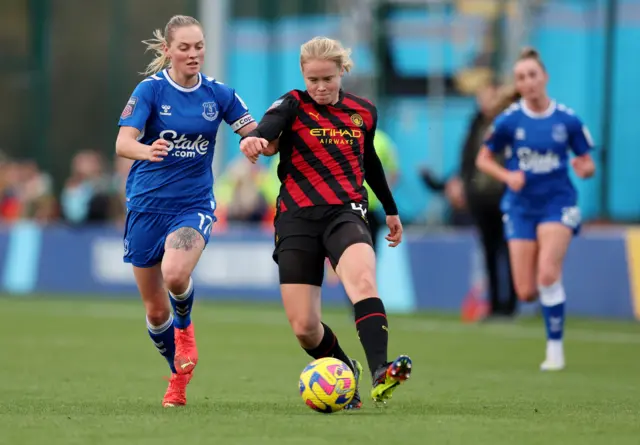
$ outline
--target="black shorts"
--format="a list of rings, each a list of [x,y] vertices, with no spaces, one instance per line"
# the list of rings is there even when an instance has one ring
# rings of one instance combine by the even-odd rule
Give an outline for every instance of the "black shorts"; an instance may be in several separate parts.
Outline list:
[[[329,259],[334,270],[344,252],[352,244],[365,243],[373,246],[370,228],[368,224],[366,203],[354,203],[345,205],[332,205],[308,207],[277,214],[275,220],[275,247],[272,259],[279,265],[280,284],[308,284],[320,286],[323,280],[325,258]]]

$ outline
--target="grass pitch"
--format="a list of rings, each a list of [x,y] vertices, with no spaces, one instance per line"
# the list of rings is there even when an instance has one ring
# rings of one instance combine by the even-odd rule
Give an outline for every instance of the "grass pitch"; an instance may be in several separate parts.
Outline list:
[[[135,300],[58,299],[44,296],[1,298],[0,444],[95,445],[221,444],[256,445],[286,444],[323,445],[329,443],[408,444],[543,445],[638,444],[640,433],[640,324],[568,319],[566,347],[568,369],[559,373],[542,373],[537,369],[543,358],[545,341],[542,320],[529,319],[507,324],[462,325],[456,318],[436,315],[390,316],[390,355],[406,353],[413,358],[414,368],[412,379],[398,389],[386,408],[377,408],[366,398],[362,411],[323,415],[306,408],[298,394],[298,375],[310,359],[299,349],[280,306],[198,302],[193,316],[201,356],[188,392],[188,406],[181,409],[162,409],[160,402],[165,390],[168,367],[147,336],[142,305]],[[324,319],[338,335],[345,351],[367,365],[349,311],[343,308],[326,309]],[[366,376],[363,391],[368,394],[371,380]]]

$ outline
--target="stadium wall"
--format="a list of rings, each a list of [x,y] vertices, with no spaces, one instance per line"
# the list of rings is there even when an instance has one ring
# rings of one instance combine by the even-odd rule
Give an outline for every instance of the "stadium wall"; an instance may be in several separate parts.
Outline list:
[[[636,198],[640,193],[640,181],[636,180],[636,166],[640,160],[640,151],[635,149],[639,134],[635,122],[635,110],[640,102],[640,90],[636,86],[640,71],[640,61],[628,55],[637,53],[637,43],[640,38],[640,3],[634,0],[619,0],[614,55],[614,87],[608,93],[603,87],[606,24],[605,20],[606,0],[563,0],[549,2],[535,21],[529,43],[539,48],[551,75],[549,87],[551,96],[572,107],[588,126],[598,147],[595,157],[601,167],[599,148],[606,145],[609,150],[608,201],[610,209],[600,209],[602,182],[600,174],[589,181],[573,180],[579,192],[581,209],[585,219],[591,219],[607,210],[612,218],[627,221],[640,221],[640,207]],[[394,99],[387,108],[380,111],[380,128],[388,132],[399,148],[400,175],[397,190],[398,205],[406,220],[422,217],[423,210],[440,198],[425,189],[419,176],[419,166],[428,166],[439,174],[448,175],[456,171],[462,142],[475,106],[475,99],[471,97],[437,98],[403,97]],[[259,118],[275,99],[292,88],[304,88],[299,69],[299,44],[315,35],[342,36],[343,16],[324,16],[285,17],[272,23],[259,19],[236,19],[228,29],[229,49],[226,54],[226,81],[237,89],[247,101],[255,117]],[[415,34],[400,32],[391,42],[398,71],[404,75],[455,73],[469,67],[482,50],[482,42],[489,23],[476,16],[448,12],[443,14],[412,9],[398,12],[389,19],[394,30],[413,29]],[[374,55],[364,42],[352,42],[356,74],[374,70]],[[227,161],[239,154],[237,148],[238,138],[227,131]],[[611,141],[602,141],[602,121],[611,119]],[[612,116],[605,116],[602,108],[605,93],[612,96]]]
[[[122,263],[123,248],[121,230],[113,227],[72,228],[60,226],[42,228],[32,223],[22,223],[0,228],[0,292],[18,295],[38,294],[47,295],[117,297],[136,297],[137,292],[130,265]],[[472,233],[458,231],[408,236],[398,249],[382,249],[379,259],[379,277],[380,291],[390,312],[434,311],[459,312],[464,300],[481,281],[481,270],[476,242]],[[640,227],[622,230],[590,231],[577,238],[569,250],[564,280],[569,298],[569,310],[572,315],[640,320]],[[222,233],[215,233],[194,273],[199,298],[233,301],[279,301],[277,269],[271,258],[274,235],[256,228],[232,228]],[[342,288],[335,284],[325,284],[324,301],[330,304],[344,304],[345,298]],[[523,308],[524,313],[536,310],[535,304]]]

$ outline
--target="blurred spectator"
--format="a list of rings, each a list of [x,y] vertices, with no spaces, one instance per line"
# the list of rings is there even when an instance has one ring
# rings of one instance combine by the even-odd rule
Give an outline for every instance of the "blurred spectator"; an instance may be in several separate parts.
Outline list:
[[[92,150],[85,150],[76,154],[72,161],[71,174],[66,183],[61,195],[61,203],[63,216],[69,222],[76,224],[92,222],[105,222],[110,218],[111,210],[109,190],[109,182],[104,171],[104,163],[100,154]]]
[[[49,174],[41,171],[35,161],[29,160],[19,163],[19,188],[17,193],[21,202],[22,208],[22,217],[35,220],[42,223],[47,223],[57,219],[59,215],[57,202],[54,195],[52,178]]]
[[[19,219],[22,211],[17,192],[17,187],[19,180],[19,172],[16,164],[12,162],[2,153],[0,153],[0,218],[4,221],[13,221]]]
[[[456,174],[446,179],[440,179],[429,169],[425,167],[420,169],[419,175],[426,187],[432,191],[438,193],[442,193],[446,197],[449,207],[447,210],[447,224],[452,226],[459,227],[468,226],[472,224],[472,220],[467,208],[461,179]]]
[[[452,210],[451,219],[452,225],[466,225],[471,223],[477,227],[482,245],[489,287],[489,317],[510,317],[516,314],[517,296],[514,289],[510,271],[508,251],[504,235],[500,202],[504,189],[504,185],[478,170],[475,165],[476,156],[483,144],[484,137],[495,117],[517,99],[515,90],[509,86],[499,87],[488,83],[477,90],[477,109],[470,121],[462,149],[459,173],[445,180],[438,179],[426,168],[421,170],[421,176],[428,188],[444,194]],[[506,294],[506,301],[502,298],[503,290]]]
[[[42,223],[47,223],[57,218],[58,212],[56,200],[53,194],[52,180],[50,175],[41,171],[36,163],[30,160],[20,161],[10,160],[0,153],[0,220],[10,222],[22,219],[33,219]]]
[[[478,108],[470,123],[462,151],[460,173],[465,202],[478,230],[483,249],[489,288],[489,317],[511,317],[516,314],[517,300],[510,271],[508,248],[505,240],[500,203],[504,190],[504,184],[479,171],[475,165],[476,156],[483,144],[484,138],[495,117],[517,99],[517,94],[511,86],[494,87],[492,84],[479,89],[477,96]],[[506,294],[506,299],[502,298],[502,289]]]
[[[109,186],[109,194],[111,198],[110,202],[111,210],[111,218],[119,224],[123,224],[126,214],[126,183],[130,169],[134,161],[116,155],[114,158],[114,166]]]
[[[231,162],[222,175],[217,178],[214,187],[214,192],[218,208],[216,212],[219,215],[225,215],[228,221],[258,222],[262,220],[267,208],[266,202],[261,190],[261,184],[265,176],[264,168],[259,164],[252,164],[243,157],[238,157]]]
[[[114,167],[111,182],[111,191],[120,197],[122,202],[126,203],[126,184],[129,172],[134,161],[127,158],[121,157],[116,155],[114,158]]]

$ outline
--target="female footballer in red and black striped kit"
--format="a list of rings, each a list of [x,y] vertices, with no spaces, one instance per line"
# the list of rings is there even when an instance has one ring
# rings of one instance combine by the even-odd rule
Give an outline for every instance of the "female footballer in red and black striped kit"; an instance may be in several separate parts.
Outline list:
[[[323,279],[325,258],[329,259],[354,305],[357,331],[365,352],[373,381],[372,398],[379,403],[389,398],[396,386],[411,376],[411,359],[403,355],[391,362],[387,360],[388,326],[385,308],[376,286],[376,261],[367,220],[367,191],[363,184],[366,180],[384,207],[389,232],[387,239],[393,248],[401,242],[402,227],[395,203],[373,144],[377,122],[377,110],[371,102],[343,91],[341,87],[342,75],[352,67],[348,52],[337,41],[326,38],[315,38],[301,46],[301,67],[307,91],[294,90],[284,95],[271,106],[257,128],[241,141],[241,151],[254,162],[260,154],[269,155],[280,152],[278,175],[282,184],[276,206],[274,259],[278,264],[283,302],[289,321],[301,345],[309,355],[315,358],[330,356],[340,359],[351,367],[359,381],[362,366],[344,353],[331,329],[321,321],[321,287]],[[358,392],[348,408],[360,408],[361,400]]]

